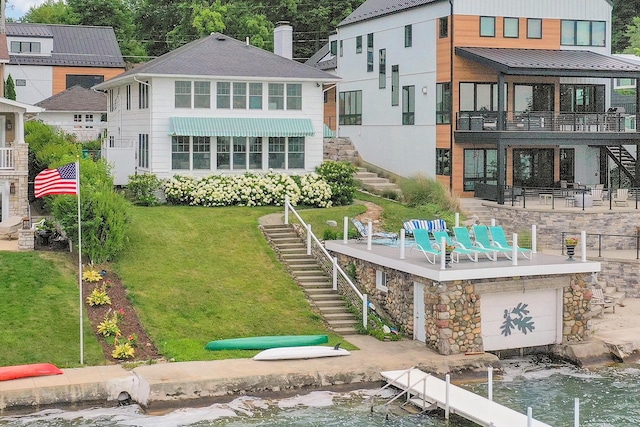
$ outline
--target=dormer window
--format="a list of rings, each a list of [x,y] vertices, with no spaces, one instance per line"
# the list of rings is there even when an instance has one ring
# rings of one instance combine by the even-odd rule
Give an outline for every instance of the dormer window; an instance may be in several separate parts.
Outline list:
[[[41,42],[31,42],[11,41],[10,48],[11,46],[11,53],[41,53]]]

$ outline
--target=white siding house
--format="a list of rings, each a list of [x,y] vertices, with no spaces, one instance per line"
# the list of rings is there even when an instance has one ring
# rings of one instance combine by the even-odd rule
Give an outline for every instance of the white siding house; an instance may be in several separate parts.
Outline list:
[[[116,184],[126,184],[121,180],[129,174],[146,172],[155,174],[160,178],[168,178],[176,174],[200,177],[218,173],[260,172],[270,170],[303,173],[313,171],[323,160],[323,83],[335,81],[336,77],[313,68],[249,45],[221,34],[214,33],[208,37],[195,41],[152,61],[96,86],[97,90],[106,90],[108,95],[108,115],[107,134],[102,153],[115,166]],[[122,170],[128,158],[135,157],[134,170]]]

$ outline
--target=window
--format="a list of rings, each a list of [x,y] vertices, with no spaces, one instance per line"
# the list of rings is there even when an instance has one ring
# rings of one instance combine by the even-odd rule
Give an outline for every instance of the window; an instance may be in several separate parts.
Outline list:
[[[16,79],[15,82],[15,86],[26,86],[26,79]]]
[[[211,170],[211,160],[210,137],[206,136],[193,136],[193,170]]]
[[[285,157],[286,137],[269,137],[268,144],[268,167],[275,169],[285,169]]]
[[[93,121],[93,114],[86,114],[85,117],[85,122],[92,123]],[[93,126],[84,126],[87,128],[93,128]]]
[[[249,83],[249,109],[262,109],[262,83]]]
[[[269,110],[284,110],[284,84],[280,83],[268,83],[268,104]]]
[[[404,46],[407,47],[411,47],[412,45],[412,25],[406,25],[404,29]]]
[[[537,18],[527,18],[527,38],[534,39],[542,39],[542,20]]]
[[[477,182],[492,184],[497,184],[497,150],[493,149],[464,149],[464,182],[463,187],[464,191],[473,191]]]
[[[538,187],[552,187],[554,184],[554,149],[531,148],[521,149],[513,148],[513,186]]]
[[[336,56],[337,54],[337,40],[334,40],[330,42],[330,51],[331,55]]]
[[[216,152],[216,168],[220,170],[229,170],[230,168],[231,137],[219,136],[217,137]]]
[[[367,36],[367,72],[373,72],[374,70],[374,56],[373,52],[374,42],[374,37],[373,33],[369,33]]]
[[[247,168],[247,137],[233,137],[233,169],[243,170]]]
[[[462,82],[460,86],[459,100],[460,104],[459,111],[475,112],[497,111],[497,91],[498,87],[497,83],[470,83]],[[505,95],[504,106],[506,112],[506,100],[507,96]],[[505,93],[506,95],[506,85],[505,83]]]
[[[356,39],[356,53],[362,53],[362,36],[357,36]]]
[[[41,46],[40,42],[28,42],[12,41],[10,47],[11,49],[11,53],[41,53]]]
[[[399,105],[399,65],[392,65],[391,90],[391,106],[395,106]]]
[[[560,148],[560,180],[570,182],[575,182],[575,148]]]
[[[439,37],[442,38],[447,38],[448,36],[448,17],[441,17],[439,20]]]
[[[149,86],[148,82],[143,82],[145,83],[139,83],[138,85],[139,99],[138,98],[139,104],[139,109],[148,109],[149,107]]]
[[[342,57],[343,55],[343,40],[340,40],[339,45],[339,56]]]
[[[149,134],[139,134],[138,149],[138,167],[149,169]]]
[[[482,16],[480,19],[480,37],[495,37],[495,17]]]
[[[210,82],[200,81],[194,81],[194,108],[210,108],[211,104],[211,99]]]
[[[247,105],[247,87],[246,83],[233,82],[233,109],[246,109]]]
[[[190,170],[190,166],[189,155],[190,151],[189,147],[190,143],[188,136],[172,136],[172,170]]]
[[[588,21],[562,20],[561,25],[561,45],[584,46],[605,46],[606,38],[606,23],[603,21]]]
[[[109,111],[111,112],[115,111],[116,107],[116,102],[117,96],[114,90],[113,89],[109,89],[108,93],[109,99]]]
[[[81,123],[82,121],[82,114],[74,114],[74,123]],[[74,129],[80,129],[83,127],[79,125],[74,125]]]
[[[84,88],[89,89],[95,85],[104,82],[104,75],[88,75],[70,74],[65,75],[65,88],[68,89],[74,86],[78,85]]]
[[[340,92],[339,97],[339,125],[362,125],[362,91],[350,91],[348,92]]]
[[[287,84],[287,110],[302,110],[302,84]]]
[[[412,86],[403,86],[402,125],[415,125],[415,86],[411,85]]]
[[[217,108],[224,109],[229,109],[230,107],[231,86],[230,82],[217,82],[217,103],[216,101]]]
[[[250,137],[249,140],[249,169],[262,169],[262,160],[263,142],[261,137]]]
[[[436,151],[436,174],[440,175],[451,176],[451,150],[447,149],[437,148]]]
[[[385,272],[381,270],[376,270],[376,289],[377,289],[384,292],[388,292],[387,281],[386,272]]]
[[[446,82],[444,83],[436,83],[436,124],[451,124],[451,82]]]
[[[127,85],[126,88],[126,110],[130,110],[131,108],[131,85]]]
[[[503,33],[504,38],[519,38],[519,18],[505,17],[503,24],[504,24]]]
[[[555,107],[555,89],[553,84],[514,84],[514,112],[549,111],[554,111]]]
[[[605,85],[588,85],[560,84],[560,107],[562,112],[576,112],[580,113],[589,112],[604,112],[605,108]]]
[[[287,169],[304,169],[305,137],[288,137],[288,154],[287,158],[288,162]]]
[[[386,88],[386,49],[380,49],[379,54],[379,88],[382,89]]]
[[[191,81],[175,81],[175,108],[191,108]]]

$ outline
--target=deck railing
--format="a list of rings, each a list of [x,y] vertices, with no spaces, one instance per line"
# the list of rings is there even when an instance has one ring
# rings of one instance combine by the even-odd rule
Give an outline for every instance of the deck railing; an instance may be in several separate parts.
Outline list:
[[[614,247],[618,250],[624,250],[624,248],[630,248],[636,252],[636,259],[640,259],[640,227],[636,227],[635,233],[625,234],[607,234],[585,233],[585,250],[588,248],[593,250],[597,250],[597,257],[602,259],[603,248],[610,247]],[[562,254],[565,255],[565,239],[569,237],[580,237],[580,233],[565,231],[561,232],[561,242]]]
[[[583,210],[587,209],[596,205],[592,199],[592,193],[593,189],[587,186],[575,188],[541,187],[507,186],[504,190],[505,204],[515,206],[519,206],[526,208],[527,204],[540,203],[547,205],[553,210],[558,207],[578,207]],[[617,206],[625,205],[631,208],[640,209],[640,188],[632,188],[628,189],[628,198],[623,200],[616,198],[616,191],[610,191],[606,188],[602,190],[602,200],[597,200],[597,206],[604,206],[612,210]]]
[[[11,170],[15,169],[14,152],[13,148],[1,147],[0,150],[0,170]]]
[[[630,115],[616,112],[584,113],[541,111],[526,112],[520,111],[505,111],[502,130],[507,131],[536,131],[559,132],[616,132],[635,131],[635,129],[627,128],[626,124]],[[471,111],[457,113],[456,130],[469,131],[497,131],[498,111]]]
[[[297,219],[304,230],[307,244],[307,255],[314,255],[326,272],[332,275],[333,281],[333,289],[337,291],[350,302],[353,307],[362,315],[363,328],[367,329],[368,321],[368,301],[367,294],[362,293],[338,264],[336,257],[332,257],[318,238],[313,234],[310,224],[306,224],[302,218],[291,204],[287,195],[285,199],[285,212],[284,223],[289,225],[289,213],[291,212]]]

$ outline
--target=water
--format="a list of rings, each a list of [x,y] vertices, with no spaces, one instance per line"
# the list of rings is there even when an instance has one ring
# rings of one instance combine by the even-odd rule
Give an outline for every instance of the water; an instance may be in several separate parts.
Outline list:
[[[0,417],[0,427],[80,427],[99,426],[122,427],[127,426],[152,427],[250,427],[255,426],[300,427],[304,426],[341,427],[410,427],[468,427],[473,424],[454,417],[448,425],[444,422],[441,411],[420,415],[410,415],[395,406],[391,408],[381,405],[390,398],[389,394],[375,398],[374,413],[370,411],[370,396],[377,390],[360,390],[348,393],[319,391],[284,399],[265,399],[242,397],[225,404],[217,404],[202,408],[184,408],[160,415],[145,414],[136,406],[91,409],[76,411],[49,410],[22,416]],[[525,414],[528,406],[532,407],[534,418],[556,427],[572,427],[574,423],[574,398],[580,398],[580,427],[629,427],[640,426],[640,368],[636,366],[621,368],[604,368],[594,371],[581,370],[573,366],[532,359],[503,361],[504,377],[494,382],[494,400]],[[460,385],[483,396],[487,395],[487,383]]]

